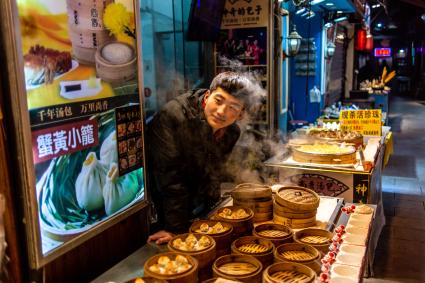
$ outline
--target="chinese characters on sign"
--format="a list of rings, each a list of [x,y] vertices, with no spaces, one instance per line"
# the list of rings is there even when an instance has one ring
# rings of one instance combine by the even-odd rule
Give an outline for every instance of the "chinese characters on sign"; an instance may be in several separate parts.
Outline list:
[[[340,126],[341,130],[350,131],[355,131],[360,133],[364,135],[375,136],[380,136],[381,134],[382,123],[381,118],[381,109],[373,109],[371,110],[342,110],[340,113]]]
[[[33,157],[36,164],[60,156],[75,152],[98,145],[98,130],[97,121],[89,120],[85,121],[67,124],[55,127],[32,132]]]
[[[103,113],[114,108],[122,106],[124,100],[129,103],[139,103],[138,96],[132,95],[122,95],[109,98],[87,101],[71,103],[64,105],[49,106],[30,110],[30,122],[32,126],[38,126],[71,119],[98,114]]]
[[[223,13],[222,24],[222,29],[232,28],[249,27],[268,26],[268,10],[269,1],[265,1],[241,0],[227,0],[225,6]]]
[[[118,143],[119,171],[120,176],[143,166],[143,154],[142,147],[143,143],[142,138],[142,118],[140,110],[140,105],[133,105],[131,106],[121,107],[115,109],[117,139]]]

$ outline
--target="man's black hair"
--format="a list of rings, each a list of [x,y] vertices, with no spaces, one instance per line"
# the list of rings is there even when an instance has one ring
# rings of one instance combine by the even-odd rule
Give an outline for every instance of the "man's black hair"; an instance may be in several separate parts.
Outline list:
[[[215,90],[219,87],[228,93],[236,98],[241,100],[244,104],[245,108],[250,108],[253,103],[253,93],[256,89],[255,84],[250,77],[240,73],[229,71],[218,74],[211,83],[210,88],[211,92]]]

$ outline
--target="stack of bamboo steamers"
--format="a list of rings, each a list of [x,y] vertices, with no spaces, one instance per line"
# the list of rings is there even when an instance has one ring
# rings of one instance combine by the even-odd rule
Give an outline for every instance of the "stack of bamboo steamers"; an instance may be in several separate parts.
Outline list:
[[[233,205],[249,208],[254,212],[253,222],[264,222],[273,219],[273,206],[272,191],[270,187],[265,185],[249,183],[244,183],[236,186],[234,190],[231,193],[233,200]]]
[[[277,189],[274,202],[273,213],[273,219],[275,223],[286,225],[292,228],[297,229],[310,227],[316,225],[316,215],[320,200],[319,196],[312,190],[302,187],[292,186],[294,187],[282,187]]]

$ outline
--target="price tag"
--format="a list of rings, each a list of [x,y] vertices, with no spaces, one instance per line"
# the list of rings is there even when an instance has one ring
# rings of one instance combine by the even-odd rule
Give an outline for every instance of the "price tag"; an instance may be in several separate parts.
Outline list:
[[[362,135],[375,136],[381,136],[381,128],[382,124],[381,119],[382,114],[380,109],[368,109],[366,110],[342,110],[340,113],[340,129],[347,131],[355,131],[361,133]]]

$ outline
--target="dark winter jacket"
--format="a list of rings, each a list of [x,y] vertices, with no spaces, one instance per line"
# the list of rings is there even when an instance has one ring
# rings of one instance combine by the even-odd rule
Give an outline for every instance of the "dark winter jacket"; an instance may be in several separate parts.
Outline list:
[[[222,174],[222,168],[240,135],[240,128],[235,124],[227,127],[223,136],[217,140],[213,135],[212,129],[206,121],[202,107],[202,100],[207,89],[194,91],[181,95],[167,103],[159,113],[157,113],[148,127],[147,145],[148,149],[148,162],[149,186],[158,216],[161,229],[176,233],[187,232],[190,220],[207,211],[220,198],[219,185]]]

